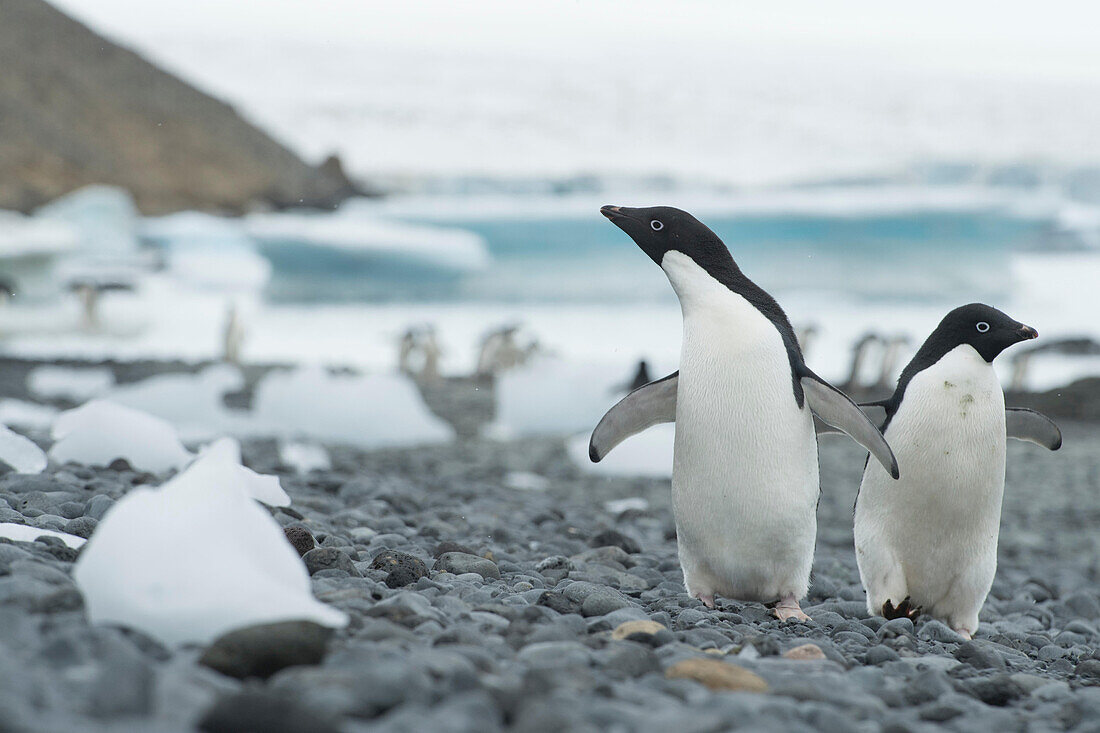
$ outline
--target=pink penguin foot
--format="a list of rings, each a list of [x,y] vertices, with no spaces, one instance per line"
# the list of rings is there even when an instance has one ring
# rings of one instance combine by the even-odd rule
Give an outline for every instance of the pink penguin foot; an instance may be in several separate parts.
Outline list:
[[[693,596],[701,601],[707,608],[713,609],[716,607],[715,602],[715,598],[713,594],[698,593]]]
[[[775,614],[780,621],[807,621],[811,620],[809,616],[802,611],[798,602],[793,596],[786,596],[779,601],[774,609]]]

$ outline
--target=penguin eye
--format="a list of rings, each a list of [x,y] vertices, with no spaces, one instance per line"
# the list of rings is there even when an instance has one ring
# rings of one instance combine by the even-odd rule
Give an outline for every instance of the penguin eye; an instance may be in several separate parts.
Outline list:
[[[978,332],[983,333],[988,332],[991,326],[986,322],[983,321],[976,324],[976,328]]]
[[[651,220],[650,225],[654,231],[658,231],[663,230],[664,226],[662,222],[658,220]]]

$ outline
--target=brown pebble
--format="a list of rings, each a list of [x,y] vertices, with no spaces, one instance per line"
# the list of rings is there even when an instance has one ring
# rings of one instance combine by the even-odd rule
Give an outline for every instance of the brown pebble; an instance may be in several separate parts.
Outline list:
[[[312,534],[306,528],[295,526],[284,528],[284,533],[289,543],[293,546],[300,556],[303,556],[315,547],[315,540]]]
[[[611,639],[616,640],[623,640],[635,634],[654,635],[667,627],[657,622],[649,620],[632,620],[621,624],[613,630]]]
[[[768,684],[760,677],[747,669],[715,659],[693,658],[676,663],[666,670],[665,677],[671,679],[690,679],[701,683],[712,690],[744,691],[749,692],[767,692]]]
[[[783,657],[792,660],[816,660],[825,659],[826,656],[820,647],[811,643],[807,643],[794,647],[783,654]]]

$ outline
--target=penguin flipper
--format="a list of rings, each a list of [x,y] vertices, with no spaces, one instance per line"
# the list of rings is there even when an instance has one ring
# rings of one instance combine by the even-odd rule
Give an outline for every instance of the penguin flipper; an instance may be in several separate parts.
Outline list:
[[[879,430],[851,399],[841,392],[807,370],[808,374],[800,379],[810,409],[822,421],[841,430],[869,451],[883,466],[893,478],[897,479],[900,474],[895,456]]]
[[[634,390],[610,409],[599,422],[590,439],[589,455],[592,462],[599,462],[615,447],[624,440],[655,425],[675,421],[678,371]]]
[[[887,408],[883,401],[878,402],[859,403],[858,406],[876,426],[880,426],[884,424],[887,416]]]
[[[1006,432],[1008,438],[1031,442],[1053,451],[1059,449],[1062,444],[1062,437],[1060,429],[1051,419],[1039,412],[1024,408],[1006,408]]]

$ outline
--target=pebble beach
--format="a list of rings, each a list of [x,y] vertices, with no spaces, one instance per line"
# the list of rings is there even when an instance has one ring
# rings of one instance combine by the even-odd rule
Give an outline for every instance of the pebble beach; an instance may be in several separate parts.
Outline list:
[[[819,530],[812,585],[803,606],[813,621],[780,623],[764,605],[724,599],[711,611],[684,593],[666,480],[592,476],[568,459],[564,438],[500,442],[467,437],[443,446],[365,451],[330,445],[331,469],[301,474],[282,464],[273,441],[245,441],[243,463],[258,472],[277,475],[293,503],[268,510],[302,557],[317,599],[348,614],[349,624],[336,632],[308,622],[281,622],[236,630],[204,646],[167,646],[137,631],[89,623],[70,570],[80,551],[50,537],[28,542],[0,539],[0,731],[663,731],[1092,730],[1100,713],[1100,533],[1100,429],[1089,423],[1062,423],[1066,444],[1057,454],[1010,440],[997,577],[974,641],[964,641],[939,621],[869,618],[852,550],[852,508],[865,454],[844,437],[822,437]],[[0,475],[0,520],[89,537],[116,501],[137,486],[157,486],[166,479],[116,463],[110,466],[51,465],[42,475]]]

